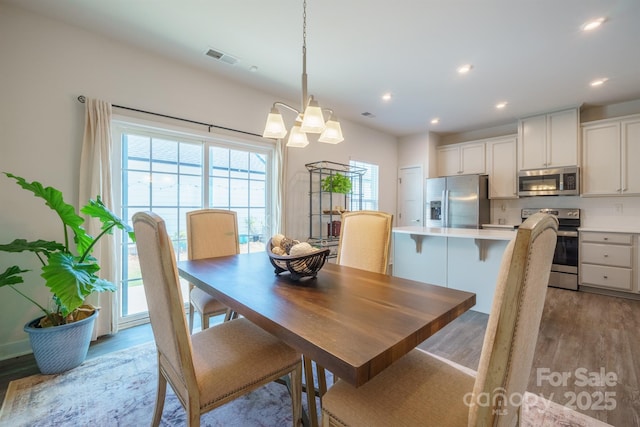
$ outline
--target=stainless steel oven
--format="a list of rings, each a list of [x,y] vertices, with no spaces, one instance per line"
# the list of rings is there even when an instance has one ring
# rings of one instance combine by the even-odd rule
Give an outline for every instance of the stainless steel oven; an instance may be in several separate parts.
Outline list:
[[[579,243],[577,230],[580,226],[580,210],[572,208],[530,208],[521,210],[521,216],[523,221],[530,216],[537,212],[542,212],[551,214],[557,217],[559,224],[557,241],[549,282],[549,286],[574,290],[578,290],[578,251]]]

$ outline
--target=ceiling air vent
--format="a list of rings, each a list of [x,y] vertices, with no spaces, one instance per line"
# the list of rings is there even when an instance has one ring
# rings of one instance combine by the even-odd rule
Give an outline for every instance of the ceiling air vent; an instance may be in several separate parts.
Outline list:
[[[206,55],[222,62],[224,62],[231,65],[235,65],[238,61],[238,59],[230,55],[225,53],[218,50],[212,49],[210,48],[206,53]]]

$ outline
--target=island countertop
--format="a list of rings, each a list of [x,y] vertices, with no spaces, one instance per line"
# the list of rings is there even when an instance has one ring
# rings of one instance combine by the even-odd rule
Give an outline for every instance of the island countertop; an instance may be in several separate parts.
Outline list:
[[[426,236],[435,236],[455,238],[468,238],[486,240],[512,240],[516,235],[516,230],[484,229],[458,228],[425,227],[413,226],[405,226],[403,227],[395,227],[391,230],[395,233],[399,233]]]

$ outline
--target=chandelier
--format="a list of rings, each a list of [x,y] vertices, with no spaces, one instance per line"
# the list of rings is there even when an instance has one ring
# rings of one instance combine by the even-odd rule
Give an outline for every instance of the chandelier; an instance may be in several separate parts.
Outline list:
[[[297,115],[293,126],[289,132],[289,137],[286,145],[290,147],[305,147],[309,143],[307,134],[320,134],[318,141],[333,144],[339,143],[344,140],[340,125],[331,109],[321,108],[313,96],[307,96],[306,50],[306,0],[303,0],[303,16],[302,77],[302,111],[284,103],[278,101],[274,103],[268,116],[262,137],[280,139],[287,135],[287,130],[282,116],[277,107],[283,107],[292,111]],[[328,119],[325,123],[323,111],[328,113]]]

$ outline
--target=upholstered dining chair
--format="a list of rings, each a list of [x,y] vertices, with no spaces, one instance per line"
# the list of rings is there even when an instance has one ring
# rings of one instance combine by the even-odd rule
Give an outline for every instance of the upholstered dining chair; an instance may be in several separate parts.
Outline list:
[[[162,414],[166,391],[166,383],[170,384],[186,411],[189,426],[200,426],[200,416],[257,388],[286,375],[290,375],[293,418],[293,425],[297,426],[301,420],[301,354],[244,318],[235,319],[190,335],[188,329],[174,251],[163,220],[156,214],[149,212],[138,212],[133,217],[137,249],[153,333],[157,347],[159,375],[156,401],[152,425],[158,427]]]
[[[239,254],[239,241],[236,212],[228,210],[214,209],[200,209],[202,210],[191,211],[186,214],[188,259],[192,260]],[[189,284],[189,331],[193,331],[194,312],[200,313],[202,329],[209,328],[210,317],[225,314],[225,322],[231,318],[231,311],[223,304],[215,298],[192,284]]]
[[[366,210],[343,213],[341,217],[341,225],[336,264],[384,274],[388,271],[390,243],[393,215],[385,212]],[[318,384],[318,392],[321,403],[327,388],[326,372],[322,366],[317,365],[316,369]],[[305,356],[303,359],[306,383],[313,381],[313,362]],[[307,391],[308,406],[311,412],[315,411],[316,403],[312,393]]]
[[[393,215],[384,212],[367,210],[343,213],[341,219],[341,227],[338,247],[337,264],[385,274],[387,274]]]
[[[529,379],[557,235],[557,220],[551,215],[538,213],[529,218],[519,227],[515,239],[509,243],[503,256],[493,303],[484,339],[478,371],[474,373],[451,362],[418,349],[413,350],[358,389],[342,381],[336,382],[323,397],[323,426],[414,426],[419,425],[480,427],[487,426],[512,426],[518,424],[519,406]]]

